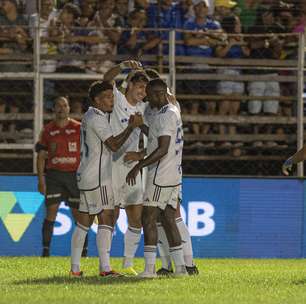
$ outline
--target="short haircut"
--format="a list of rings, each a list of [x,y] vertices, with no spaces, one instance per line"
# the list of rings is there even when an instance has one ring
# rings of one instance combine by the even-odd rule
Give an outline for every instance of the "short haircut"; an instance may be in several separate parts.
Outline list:
[[[235,28],[237,21],[236,17],[233,15],[229,15],[231,16],[227,16],[222,19],[221,24],[222,29],[227,33],[234,33],[235,29]]]
[[[148,83],[150,81],[147,75],[144,71],[138,71],[131,77],[130,82],[132,82],[134,84],[138,82],[143,82]]]
[[[71,3],[66,3],[68,4],[65,4],[62,10],[66,10],[67,12],[68,13],[73,15],[75,19],[81,16],[81,12],[78,6],[75,5]]]
[[[146,69],[145,68],[145,72],[149,78],[151,80],[155,79],[160,78],[160,77],[159,73],[155,70],[150,68]]]
[[[158,79],[154,79],[149,82],[148,86],[154,89],[157,89],[167,92],[167,85],[165,81],[159,78]]]
[[[112,90],[113,92],[113,86],[111,83],[104,81],[95,81],[97,82],[92,83],[89,89],[88,94],[89,99],[93,102],[95,97],[99,95],[100,93],[108,90]]]

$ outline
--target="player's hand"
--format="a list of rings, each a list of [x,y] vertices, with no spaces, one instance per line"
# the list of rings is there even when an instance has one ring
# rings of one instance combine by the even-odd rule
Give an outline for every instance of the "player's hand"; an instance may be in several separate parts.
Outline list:
[[[38,191],[43,195],[47,194],[46,193],[46,185],[44,180],[40,180],[38,183]]]
[[[283,164],[282,167],[282,173],[287,176],[289,175],[292,169],[293,163],[292,158],[287,159]]]
[[[127,175],[126,179],[126,183],[131,186],[134,186],[136,183],[136,178],[140,171],[140,169],[138,165],[136,165]]]
[[[134,128],[140,127],[140,126],[144,124],[143,118],[141,114],[140,113],[136,113],[136,114],[130,116],[129,121],[129,125],[130,125]]]
[[[141,160],[142,158],[141,152],[129,151],[131,152],[127,152],[124,157],[124,162],[126,162],[127,163]]]
[[[124,61],[120,63],[120,64],[121,69],[125,69],[124,68],[136,70],[142,69],[142,65],[139,61],[131,60],[126,60],[128,61]]]

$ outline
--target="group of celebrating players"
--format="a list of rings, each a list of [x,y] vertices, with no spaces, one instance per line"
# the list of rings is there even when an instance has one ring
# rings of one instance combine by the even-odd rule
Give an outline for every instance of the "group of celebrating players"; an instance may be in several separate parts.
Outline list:
[[[43,256],[49,256],[51,239],[57,211],[62,200],[72,207],[74,218],[76,223],[71,242],[71,266],[70,275],[74,277],[84,276],[80,266],[81,256],[87,254],[87,234],[96,217],[98,221],[96,240],[99,257],[99,275],[103,277],[110,276],[120,276],[124,274],[137,275],[144,278],[153,278],[159,275],[171,275],[180,276],[198,274],[198,268],[194,265],[191,239],[187,228],[180,215],[182,171],[183,129],[179,105],[165,83],[154,70],[145,70],[139,62],[130,60],[115,66],[105,73],[103,81],[94,82],[89,89],[88,95],[91,105],[83,117],[81,124],[69,117],[69,101],[63,97],[56,99],[54,107],[55,119],[44,127],[39,141],[36,146],[38,154],[37,164],[39,183],[39,191],[45,195],[47,211],[42,230],[43,242]],[[124,255],[121,272],[114,271],[110,263],[110,252],[114,227],[119,216],[120,208],[125,208],[128,221],[128,228],[124,237]],[[139,274],[133,269],[133,260],[140,241],[142,227],[144,234],[144,248],[145,270]],[[115,83],[116,76],[127,69],[131,71],[119,89]],[[156,272],[155,267],[157,247],[158,247],[163,267]],[[147,137],[147,147],[141,146]]]

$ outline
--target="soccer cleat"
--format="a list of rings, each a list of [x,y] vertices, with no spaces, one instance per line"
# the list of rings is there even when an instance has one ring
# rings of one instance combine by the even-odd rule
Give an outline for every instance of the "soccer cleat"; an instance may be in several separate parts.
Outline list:
[[[128,276],[137,276],[138,274],[134,268],[132,267],[128,267],[126,268],[122,268],[120,271],[121,274]]]
[[[196,265],[192,265],[194,266],[186,266],[187,273],[190,275],[199,275],[199,271]]]
[[[158,276],[171,276],[169,275],[173,274],[173,270],[171,268],[170,270],[165,268],[161,268],[156,272]]]
[[[120,273],[113,270],[109,271],[100,271],[99,276],[104,277],[123,277],[124,275]]]
[[[145,271],[139,274],[138,275],[137,277],[142,278],[157,278],[157,273],[155,272],[149,272]]]
[[[81,271],[77,272],[73,272],[72,269],[69,273],[69,276],[72,278],[82,278],[83,276],[83,272]]]
[[[44,247],[42,253],[41,257],[49,257],[50,256],[50,252],[49,247]]]

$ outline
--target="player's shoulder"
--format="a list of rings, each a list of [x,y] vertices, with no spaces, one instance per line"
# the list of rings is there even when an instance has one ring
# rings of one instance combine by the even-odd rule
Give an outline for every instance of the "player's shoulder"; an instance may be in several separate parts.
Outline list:
[[[160,109],[159,114],[163,116],[169,116],[173,115],[177,113],[178,109],[175,105],[171,104],[168,104],[164,106]]]
[[[70,125],[75,128],[80,128],[81,123],[78,121],[74,119],[70,119]]]
[[[52,131],[52,130],[57,128],[57,127],[54,121],[50,121],[50,122],[45,125],[44,125],[42,133],[43,132],[48,132]]]

